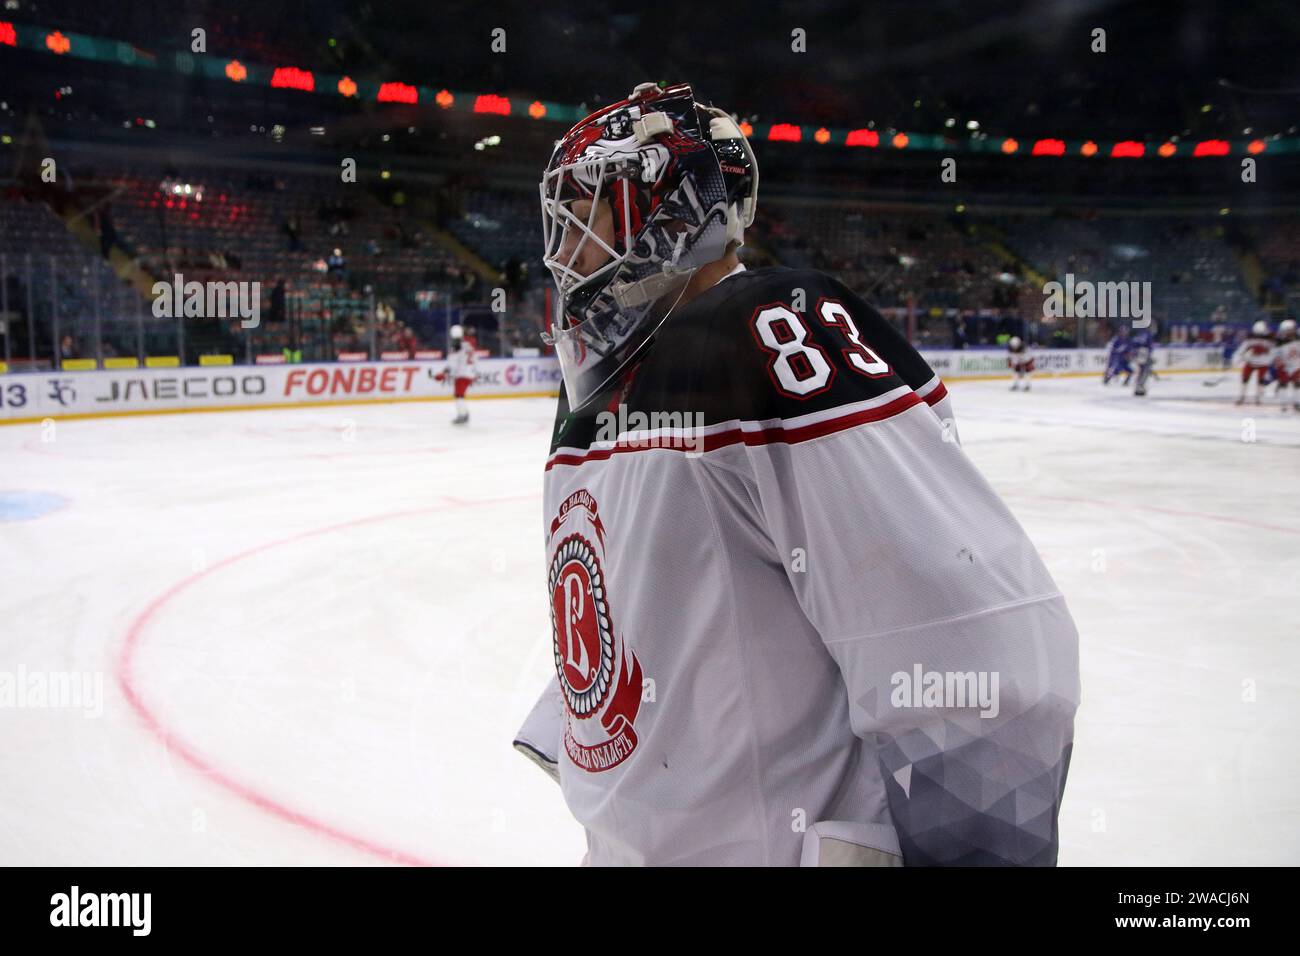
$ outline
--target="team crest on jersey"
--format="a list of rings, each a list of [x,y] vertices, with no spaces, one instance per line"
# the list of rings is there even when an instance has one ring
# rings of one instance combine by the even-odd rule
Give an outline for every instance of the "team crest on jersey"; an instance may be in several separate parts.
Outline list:
[[[568,712],[564,740],[567,755],[578,768],[594,773],[610,769],[627,759],[638,744],[634,726],[641,699],[642,672],[639,662],[617,633],[603,563],[605,530],[594,498],[585,489],[572,493],[561,505],[550,527],[551,560],[548,581],[551,597],[554,661]]]

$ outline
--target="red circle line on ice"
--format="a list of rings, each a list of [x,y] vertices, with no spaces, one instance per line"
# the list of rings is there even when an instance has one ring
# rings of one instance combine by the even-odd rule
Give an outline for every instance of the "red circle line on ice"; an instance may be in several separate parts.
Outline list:
[[[416,866],[444,865],[363,837],[313,817],[261,792],[219,768],[155,715],[147,705],[135,682],[133,668],[135,656],[149,625],[162,609],[195,584],[237,563],[285,545],[370,524],[434,513],[450,508],[493,504],[524,499],[533,500],[534,494],[473,501],[441,495],[441,505],[368,516],[303,532],[253,547],[225,558],[177,582],[155,597],[130,623],[118,654],[116,672],[118,683],[129,704],[148,729],[169,752],[178,756],[207,779],[271,815],[309,831],[387,861]]]

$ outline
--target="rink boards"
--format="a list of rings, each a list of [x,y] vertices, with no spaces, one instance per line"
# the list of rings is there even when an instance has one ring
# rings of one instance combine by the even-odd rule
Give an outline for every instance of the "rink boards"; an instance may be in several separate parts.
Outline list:
[[[396,361],[289,365],[202,367],[45,372],[0,375],[0,424],[72,418],[389,402],[449,400],[452,384],[435,380],[444,363],[433,361]],[[494,398],[552,396],[558,393],[561,377],[557,362],[552,357],[480,359],[471,398]],[[976,379],[1008,376],[1006,353],[1001,350],[922,350],[922,354],[943,379]],[[1060,349],[1033,351],[1037,375],[1099,375],[1106,365],[1105,349]],[[1204,371],[1217,356],[1213,349],[1165,346],[1156,350],[1156,371]]]

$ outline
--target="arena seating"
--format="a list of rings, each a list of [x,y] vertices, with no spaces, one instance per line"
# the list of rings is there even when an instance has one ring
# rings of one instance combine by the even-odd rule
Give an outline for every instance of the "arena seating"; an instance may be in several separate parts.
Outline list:
[[[86,247],[45,203],[16,197],[0,202],[0,247],[9,308],[12,314],[26,314],[30,277],[30,295],[36,339],[33,350],[39,356],[53,354],[56,323],[59,338],[71,337],[65,348],[65,357],[136,355],[138,331],[144,334],[146,346],[168,347],[158,339],[169,331],[152,318],[138,292],[120,280],[102,257]],[[15,358],[25,358],[33,349],[27,338],[26,322],[15,322],[11,353]],[[98,315],[99,341],[93,338]]]

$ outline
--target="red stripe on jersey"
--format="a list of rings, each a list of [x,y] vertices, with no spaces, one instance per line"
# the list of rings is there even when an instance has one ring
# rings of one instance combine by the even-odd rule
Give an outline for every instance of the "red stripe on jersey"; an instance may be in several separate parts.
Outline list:
[[[924,396],[924,400],[928,405],[933,406],[946,397],[948,393],[946,388],[942,381],[938,381],[934,388],[930,392]]]
[[[820,422],[794,428],[778,426],[748,432],[738,427],[705,436],[702,443],[703,448],[650,443],[656,440],[652,438],[640,439],[637,445],[616,445],[610,448],[589,450],[578,454],[557,454],[547,461],[545,471],[556,465],[579,465],[587,462],[607,459],[614,454],[651,450],[694,451],[707,452],[740,443],[750,446],[770,444],[793,444],[818,438],[864,424],[891,418],[925,402],[912,391],[889,403]],[[666,436],[665,442],[670,443],[675,439]]]

